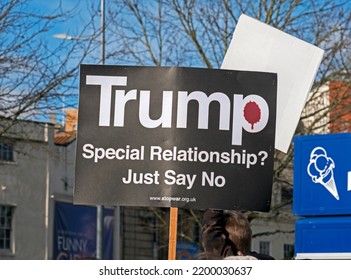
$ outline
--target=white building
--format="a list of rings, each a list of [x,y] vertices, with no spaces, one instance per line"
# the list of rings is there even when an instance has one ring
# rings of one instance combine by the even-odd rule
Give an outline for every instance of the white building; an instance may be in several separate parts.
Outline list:
[[[54,125],[22,121],[18,123],[0,137],[0,143],[0,259],[47,259],[49,256],[49,245],[50,240],[49,229],[50,174],[54,167],[53,159],[51,155],[54,145]],[[5,120],[1,120],[1,125],[5,126],[8,122]]]

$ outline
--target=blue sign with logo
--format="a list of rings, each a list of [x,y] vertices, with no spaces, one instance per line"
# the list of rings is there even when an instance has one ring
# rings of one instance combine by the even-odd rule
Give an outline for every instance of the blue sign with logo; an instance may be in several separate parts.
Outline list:
[[[293,211],[295,215],[304,216],[346,215],[351,215],[351,133],[303,136],[295,137],[294,166],[294,192]]]

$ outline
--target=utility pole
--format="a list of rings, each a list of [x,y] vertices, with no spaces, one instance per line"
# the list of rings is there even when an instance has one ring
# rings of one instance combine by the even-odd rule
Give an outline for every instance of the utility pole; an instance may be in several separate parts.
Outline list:
[[[97,205],[97,211],[96,232],[96,258],[101,260],[103,257],[103,238],[104,234],[103,229],[104,229],[103,214],[103,206],[101,205]],[[101,48],[101,64],[104,65],[105,63],[105,0],[100,0],[101,8],[101,42],[100,40]]]

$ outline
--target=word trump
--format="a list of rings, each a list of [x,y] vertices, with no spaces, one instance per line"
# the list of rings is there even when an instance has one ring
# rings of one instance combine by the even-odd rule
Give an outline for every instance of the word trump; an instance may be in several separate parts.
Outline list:
[[[259,95],[252,94],[245,97],[239,94],[233,94],[233,104],[227,94],[220,92],[215,92],[208,95],[204,92],[195,90],[191,92],[185,91],[177,91],[176,122],[176,128],[187,128],[188,110],[188,105],[190,101],[198,101],[198,129],[208,129],[209,119],[209,107],[212,102],[218,102],[219,106],[219,130],[232,130],[232,145],[242,145],[242,133],[243,129],[250,133],[257,133],[264,129],[269,119],[269,110],[267,102]],[[146,128],[154,128],[158,127],[167,128],[172,128],[173,98],[174,91],[166,90],[162,92],[162,111],[159,119],[150,119],[150,90],[140,90],[134,89],[127,91],[122,89],[118,89],[114,91],[115,97],[113,126],[118,127],[124,127],[125,113],[127,103],[139,100],[139,120],[142,126]],[[96,85],[100,86],[99,126],[111,126],[112,88],[114,86],[122,87],[127,85],[127,76],[108,76],[86,75],[86,85]]]

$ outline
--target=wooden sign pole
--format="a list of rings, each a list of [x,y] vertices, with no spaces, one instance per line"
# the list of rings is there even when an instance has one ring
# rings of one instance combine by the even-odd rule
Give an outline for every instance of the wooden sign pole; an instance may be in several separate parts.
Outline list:
[[[177,238],[177,228],[178,212],[178,208],[171,207],[170,210],[170,216],[169,235],[169,243],[168,260],[176,260],[176,256]]]

